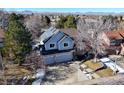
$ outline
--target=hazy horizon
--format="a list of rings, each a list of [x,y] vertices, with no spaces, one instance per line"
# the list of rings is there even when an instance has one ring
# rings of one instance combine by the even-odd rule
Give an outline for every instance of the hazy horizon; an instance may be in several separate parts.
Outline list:
[[[78,12],[82,13],[93,12],[100,12],[111,13],[111,12],[115,13],[119,13],[124,12],[124,8],[2,8],[6,11],[19,11],[17,12],[25,11],[40,12],[52,12],[67,13],[74,13]]]

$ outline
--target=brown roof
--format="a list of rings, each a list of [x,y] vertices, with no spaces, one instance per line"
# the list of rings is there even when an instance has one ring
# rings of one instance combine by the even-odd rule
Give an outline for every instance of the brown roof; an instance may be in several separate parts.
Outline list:
[[[2,29],[0,29],[0,39],[3,39],[5,34],[4,30]]]
[[[109,39],[123,39],[123,37],[122,36],[124,36],[124,30],[110,31],[110,32],[105,32],[105,33]],[[120,35],[120,34],[122,34]],[[123,35],[121,36],[121,35]]]

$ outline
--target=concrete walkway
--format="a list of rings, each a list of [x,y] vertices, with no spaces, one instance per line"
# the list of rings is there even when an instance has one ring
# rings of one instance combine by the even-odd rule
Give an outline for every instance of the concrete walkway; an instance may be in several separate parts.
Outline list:
[[[89,80],[87,76],[86,75],[86,74],[82,73],[84,72],[79,69],[78,70],[78,76],[77,74],[78,78],[78,82],[79,81]]]
[[[93,79],[100,78],[100,76],[93,71],[93,70],[89,68],[84,64],[82,64],[81,67],[83,69],[82,73],[83,72],[87,73],[85,75],[88,77],[86,78]]]

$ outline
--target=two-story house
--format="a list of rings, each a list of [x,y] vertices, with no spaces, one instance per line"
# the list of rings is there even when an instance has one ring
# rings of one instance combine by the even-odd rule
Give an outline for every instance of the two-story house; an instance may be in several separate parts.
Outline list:
[[[44,56],[44,60],[46,64],[48,64],[60,62],[65,62],[69,61],[73,59],[73,54],[74,42],[73,38],[68,35],[62,31],[53,27],[50,27],[48,30],[41,34],[41,35],[37,41],[40,43],[36,43],[38,44],[34,46],[38,49],[39,49],[40,53]]]
[[[109,53],[107,54],[117,54],[121,49],[121,44],[123,44],[124,42],[124,36],[123,38],[124,34],[124,30],[116,30],[118,31],[114,31],[104,32],[99,35],[99,39],[101,39],[101,44],[100,44],[102,48],[103,46],[104,50],[105,50]]]

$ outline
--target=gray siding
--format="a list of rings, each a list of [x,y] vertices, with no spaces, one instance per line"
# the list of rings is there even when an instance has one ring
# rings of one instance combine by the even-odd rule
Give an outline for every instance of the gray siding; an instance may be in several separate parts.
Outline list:
[[[63,32],[59,32],[55,34],[45,43],[45,50],[51,50],[58,49],[57,43],[64,35],[64,33]],[[52,48],[51,49],[50,44],[54,44],[56,45]]]
[[[58,50],[66,50],[73,49],[74,45],[74,42],[70,37],[66,36],[62,39],[64,40],[59,41],[58,44]],[[68,46],[65,47],[64,44],[65,43],[69,44],[68,45]]]
[[[54,56],[48,55],[46,56],[44,56],[43,59],[44,64],[51,64],[55,63],[55,61]]]
[[[59,53],[51,55],[47,55],[43,57],[44,63],[45,64],[51,64],[55,63],[68,62],[72,60],[73,58],[73,52],[71,51],[69,52]]]
[[[71,52],[64,52],[66,53],[59,54],[55,57],[55,61],[56,63],[65,62],[71,61],[73,58],[73,53]]]

